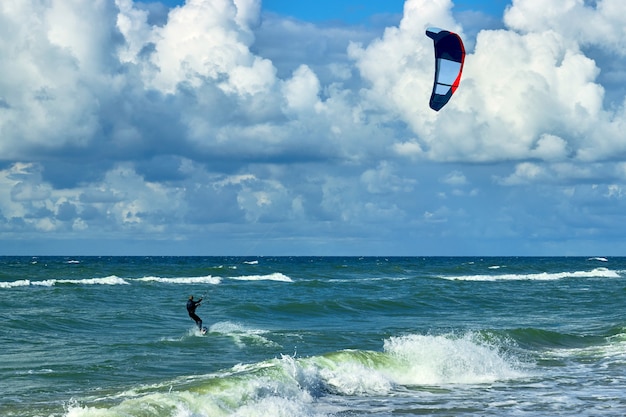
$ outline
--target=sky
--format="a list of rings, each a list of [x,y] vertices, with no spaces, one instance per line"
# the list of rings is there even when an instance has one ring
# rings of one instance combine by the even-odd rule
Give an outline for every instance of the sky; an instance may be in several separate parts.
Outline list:
[[[401,0],[360,1],[210,0],[164,1],[102,0],[2,0],[0,8],[0,255],[229,255],[252,256],[296,255],[411,256],[615,256],[626,254],[626,4],[621,0],[521,0],[503,1]],[[424,33],[429,25],[452,30],[463,38],[467,52],[461,84],[449,104],[437,113],[428,107],[434,72],[433,43]]]

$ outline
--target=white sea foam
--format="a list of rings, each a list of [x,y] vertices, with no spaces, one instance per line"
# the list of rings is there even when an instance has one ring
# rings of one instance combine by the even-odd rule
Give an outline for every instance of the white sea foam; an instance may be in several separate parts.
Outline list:
[[[229,279],[243,281],[261,281],[265,280],[269,281],[290,282],[294,282],[291,278],[281,273],[273,273],[266,275],[254,275],[234,277],[229,277]]]
[[[460,336],[452,335],[433,336],[429,335],[410,335],[398,337],[393,337],[385,341],[384,346],[385,351],[392,357],[398,360],[398,367],[393,367],[388,370],[394,381],[403,385],[426,385],[491,383],[498,381],[516,379],[527,375],[522,370],[521,363],[515,358],[506,356],[501,353],[499,347],[481,340],[472,331]]]
[[[54,370],[49,368],[45,368],[43,369],[39,369],[21,370],[15,371],[15,375],[41,375],[50,374],[54,373]]]
[[[608,261],[608,259],[604,257],[593,257],[588,259],[590,261],[609,262]]]
[[[259,263],[258,260],[253,260],[255,261],[246,261],[242,262],[245,264],[252,265],[257,265]]]
[[[387,367],[378,367],[376,359],[377,354],[372,352],[373,356],[365,355],[366,361],[361,360],[361,354],[357,351],[345,351],[331,356],[332,360],[317,358],[313,361],[316,363],[321,383],[328,391],[342,395],[383,395],[387,394],[393,390],[396,384],[390,376]]]
[[[12,288],[17,287],[30,286],[32,281],[28,280],[16,280],[18,281],[6,282],[0,282],[0,288]]]
[[[209,327],[209,333],[215,333],[225,335],[233,339],[236,345],[242,347],[250,344],[276,347],[280,347],[280,345],[263,336],[270,332],[266,330],[250,328],[242,324],[228,321],[224,322],[219,322],[214,324]]]
[[[207,388],[206,392],[177,391],[154,393],[142,396],[130,396],[119,403],[108,408],[84,406],[74,400],[66,406],[67,412],[64,417],[113,417],[137,415],[146,415],[146,410],[152,411],[148,415],[166,415],[174,417],[206,417],[211,416],[262,417],[266,416],[279,417],[325,417],[333,414],[315,411],[316,405],[310,395],[289,381],[283,382],[266,379],[239,380],[233,385],[229,384],[224,387]],[[167,414],[156,414],[155,410],[166,410]],[[231,389],[226,392],[225,387]]]
[[[515,357],[503,353],[502,346],[486,341],[476,333],[468,332],[461,335],[409,335],[389,338],[384,343],[384,352],[347,350],[327,355],[297,360],[288,356],[284,356],[281,363],[298,383],[314,395],[323,387],[322,391],[345,395],[386,395],[401,387],[461,384],[482,384],[524,378],[530,375],[529,366],[523,363]]]
[[[0,282],[0,288],[8,288],[30,286],[36,286],[51,287],[60,284],[90,285],[129,285],[129,283],[120,277],[114,276],[109,276],[109,277],[85,279],[74,280],[70,279],[52,279],[39,281],[27,280],[21,280],[10,282]]]
[[[221,277],[208,276],[194,277],[163,277],[149,276],[135,279],[135,281],[148,282],[153,282],[175,284],[212,284],[216,285],[221,283]]]
[[[63,280],[65,279],[56,280],[56,283],[63,284],[68,284],[91,285],[130,285],[127,281],[115,275],[101,278],[96,278],[77,280]]]
[[[223,278],[211,276],[197,277],[176,277],[172,278],[162,277],[157,277],[153,276],[134,279],[137,281],[169,283],[174,284],[220,284]],[[294,282],[291,278],[281,273],[273,273],[266,275],[249,275],[229,277],[227,279],[239,281],[265,281]]]
[[[525,274],[511,274],[489,275],[480,274],[476,275],[456,276],[440,276],[441,279],[472,281],[492,281],[507,280],[511,281],[516,280],[535,280],[540,281],[557,280],[569,278],[618,278],[621,276],[618,272],[601,267],[602,268],[596,268],[590,271],[583,271],[563,272],[549,273],[545,272],[541,273]]]

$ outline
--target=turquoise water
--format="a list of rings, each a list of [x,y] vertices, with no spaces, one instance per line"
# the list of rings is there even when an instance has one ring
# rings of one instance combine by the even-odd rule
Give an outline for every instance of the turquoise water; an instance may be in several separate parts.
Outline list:
[[[626,258],[477,258],[208,257],[2,257],[0,265],[0,416],[291,416],[378,416],[411,415],[471,416],[610,416],[626,414]],[[202,336],[186,313],[185,302],[190,294],[207,297],[197,311],[210,331]]]

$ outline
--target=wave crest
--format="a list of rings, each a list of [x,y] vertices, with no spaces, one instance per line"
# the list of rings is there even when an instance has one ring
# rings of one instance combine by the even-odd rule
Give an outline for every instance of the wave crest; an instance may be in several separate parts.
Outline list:
[[[20,280],[9,282],[0,282],[0,288],[9,288],[33,286],[51,287],[57,285],[129,285],[128,281],[116,276],[109,276],[109,277],[82,279],[75,280],[71,279],[52,279],[39,281],[27,280]]]
[[[535,280],[540,281],[557,280],[571,278],[621,278],[620,274],[618,272],[602,267],[587,271],[559,272],[553,273],[546,272],[529,274],[485,274],[453,276],[440,276],[441,279],[471,281],[493,281],[506,280],[510,281],[519,280]]]

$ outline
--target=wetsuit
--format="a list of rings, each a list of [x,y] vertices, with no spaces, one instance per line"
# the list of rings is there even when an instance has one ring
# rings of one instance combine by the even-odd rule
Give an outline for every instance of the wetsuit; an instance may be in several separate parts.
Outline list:
[[[197,301],[192,300],[194,299],[189,299],[186,306],[190,317],[195,321],[201,331],[202,329],[202,319],[195,314],[195,310],[202,300],[202,298],[201,298]]]

